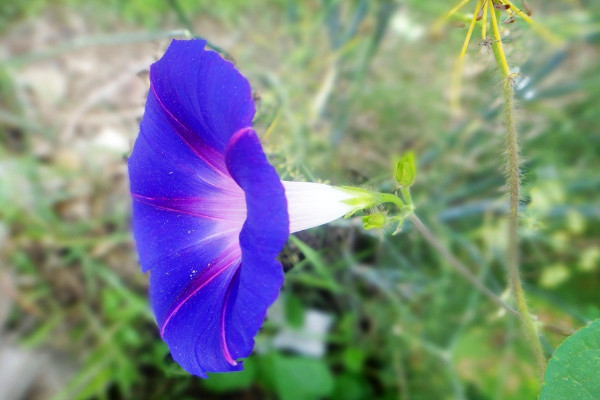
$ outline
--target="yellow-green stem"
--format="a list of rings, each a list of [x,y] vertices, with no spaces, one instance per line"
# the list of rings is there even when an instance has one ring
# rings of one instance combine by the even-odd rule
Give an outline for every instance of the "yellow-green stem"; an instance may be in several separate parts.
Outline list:
[[[491,18],[493,30],[493,36],[495,40],[493,47],[493,52],[498,66],[504,78],[508,78],[510,71],[503,48],[502,43],[502,39],[499,30],[496,13],[498,12],[491,8],[490,9]]]
[[[470,39],[476,23],[477,21],[477,14],[481,7],[481,0],[478,0],[476,4],[475,12],[472,17],[461,51],[454,67],[451,80],[450,101],[450,105],[453,113],[458,114],[460,110],[460,94],[461,78],[464,64],[464,60]]]
[[[434,23],[432,26],[432,32],[437,32],[441,30],[441,28],[446,21],[466,4],[471,0],[462,0],[449,11],[436,21]]]
[[[414,208],[413,201],[410,193],[410,189],[406,187],[404,187],[400,189],[400,191],[404,200],[407,205],[413,208]]]
[[[481,23],[482,27],[481,32],[482,41],[487,39],[487,23],[488,5],[488,1],[485,1],[483,5],[483,13]]]
[[[546,360],[535,324],[529,312],[521,282],[519,267],[519,253],[518,249],[519,241],[518,233],[519,221],[520,179],[520,153],[514,113],[514,93],[512,77],[507,63],[498,28],[496,13],[492,8],[491,17],[495,41],[493,48],[496,61],[504,79],[503,92],[504,107],[503,114],[506,130],[506,170],[510,204],[509,215],[507,251],[507,263],[509,287],[515,300],[517,309],[520,315],[525,335],[533,350],[536,360],[540,379],[542,379],[546,365]]]

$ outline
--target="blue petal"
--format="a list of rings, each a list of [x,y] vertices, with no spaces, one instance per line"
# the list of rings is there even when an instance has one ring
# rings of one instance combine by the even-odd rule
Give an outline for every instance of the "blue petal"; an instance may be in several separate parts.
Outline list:
[[[158,259],[167,257],[180,250],[203,244],[201,239],[209,235],[213,228],[215,219],[223,216],[213,207],[206,207],[220,201],[243,201],[243,193],[227,173],[223,154],[206,147],[202,153],[196,152],[180,138],[181,127],[171,121],[152,93],[149,93],[146,108],[140,127],[140,132],[129,161],[130,188],[133,198],[133,229],[143,270],[157,267],[153,262]],[[189,218],[195,216],[200,218]]]
[[[288,237],[288,219],[284,191],[275,171],[268,163],[257,137],[250,127],[254,111],[249,84],[233,66],[213,52],[204,51],[204,41],[172,41],[164,57],[151,67],[151,86],[139,135],[129,161],[130,186],[133,199],[133,229],[143,271],[151,270],[150,291],[152,305],[162,337],[167,343],[175,360],[190,373],[205,377],[207,372],[222,372],[242,369],[236,360],[251,354],[254,337],[263,322],[266,309],[276,299],[283,277],[281,266],[275,259]]]
[[[169,276],[151,273],[151,297],[162,337],[167,342],[173,358],[188,372],[206,378],[206,372],[222,372],[240,370],[242,365],[232,360],[224,345],[223,326],[225,319],[225,312],[232,288],[238,285],[238,272],[240,268],[240,252],[230,248],[220,253],[216,252],[211,255],[209,251],[196,253],[189,257],[174,258],[179,267],[172,269]],[[192,271],[195,261],[205,266],[196,276]],[[209,264],[205,262],[206,258],[212,259]]]
[[[154,94],[150,92],[147,100],[144,114],[140,127],[140,133],[135,143],[134,148],[128,162],[130,181],[130,188],[133,193],[149,197],[176,198],[192,197],[212,187],[223,187],[229,178],[224,163],[223,155],[210,148],[194,149],[182,139],[181,128],[170,119]]]
[[[241,370],[241,364],[236,360],[249,356],[254,346],[254,337],[262,325],[267,309],[277,297],[283,280],[282,265],[274,259],[284,246],[288,236],[287,205],[283,188],[275,171],[268,163],[255,133],[250,129],[245,129],[231,139],[227,152],[227,166],[233,178],[245,192],[247,217],[237,242],[225,245],[219,250],[213,242],[209,249],[199,248],[190,254],[172,256],[169,261],[178,266],[168,270],[169,275],[151,273],[151,295],[155,312],[163,337],[169,346],[173,357],[185,370],[204,378],[207,372],[223,372]],[[190,270],[212,256],[213,260],[196,276]]]

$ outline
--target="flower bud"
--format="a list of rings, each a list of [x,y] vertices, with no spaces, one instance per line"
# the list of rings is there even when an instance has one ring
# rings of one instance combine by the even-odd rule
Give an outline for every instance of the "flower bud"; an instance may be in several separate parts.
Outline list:
[[[416,166],[414,153],[411,151],[402,156],[396,163],[394,174],[394,178],[398,184],[402,187],[410,187],[414,182],[416,175]]]

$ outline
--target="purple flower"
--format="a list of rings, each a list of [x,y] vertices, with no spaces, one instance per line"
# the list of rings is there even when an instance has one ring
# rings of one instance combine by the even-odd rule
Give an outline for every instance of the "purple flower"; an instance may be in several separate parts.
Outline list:
[[[188,372],[203,377],[209,372],[237,371],[242,368],[239,359],[249,356],[253,348],[255,336],[263,322],[267,308],[276,299],[283,280],[282,267],[276,259],[291,232],[332,221],[356,208],[345,203],[353,194],[325,185],[310,183],[281,182],[275,170],[268,162],[251,124],[255,111],[249,84],[230,62],[224,60],[215,52],[204,50],[205,42],[200,40],[180,41],[174,40],[163,57],[150,67],[150,88],[140,132],[129,160],[130,189],[133,200],[133,230],[143,271],[150,271],[150,294],[152,306],[162,338],[166,341],[174,359]]]

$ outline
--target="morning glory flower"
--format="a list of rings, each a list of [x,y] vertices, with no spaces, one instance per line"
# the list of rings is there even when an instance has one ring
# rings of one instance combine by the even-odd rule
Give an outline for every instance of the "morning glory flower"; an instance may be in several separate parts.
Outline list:
[[[174,41],[162,58],[150,67],[150,88],[138,137],[128,163],[133,209],[133,231],[143,272],[150,271],[150,296],[160,335],[167,344],[174,359],[187,371],[201,377],[207,377],[207,372],[225,372],[243,369],[240,360],[250,355],[254,345],[254,338],[262,324],[268,307],[276,298],[283,281],[282,265],[276,260],[290,233],[326,223],[361,208],[361,194],[323,184],[300,182],[281,182],[275,170],[268,162],[252,123],[255,111],[249,83],[230,62],[223,59],[215,52],[204,49],[206,43],[202,40]]]

